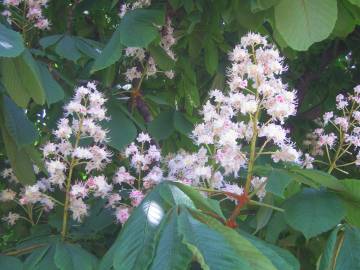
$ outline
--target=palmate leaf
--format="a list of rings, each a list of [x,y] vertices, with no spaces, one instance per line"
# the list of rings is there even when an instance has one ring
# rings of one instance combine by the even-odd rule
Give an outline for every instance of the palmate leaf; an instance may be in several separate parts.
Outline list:
[[[282,266],[295,259],[288,253],[272,249],[265,254],[247,239],[225,225],[220,221],[222,216],[217,205],[189,187],[184,187],[179,183],[165,182],[159,185],[147,196],[139,207],[135,209],[113,246],[105,256],[100,265],[100,270],[121,269],[185,269],[194,261],[200,264],[203,269],[224,269],[285,270]],[[273,263],[269,256],[275,254],[282,259],[280,264]],[[207,214],[211,211],[211,216]],[[298,269],[294,267],[288,269]]]
[[[0,266],[2,270],[23,270],[23,263],[18,259],[17,258],[8,256],[0,255]]]

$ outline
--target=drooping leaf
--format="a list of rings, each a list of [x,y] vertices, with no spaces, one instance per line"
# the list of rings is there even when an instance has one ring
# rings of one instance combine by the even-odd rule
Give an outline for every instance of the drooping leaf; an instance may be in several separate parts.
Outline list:
[[[276,28],[289,46],[296,50],[307,50],[313,43],[321,41],[327,38],[334,28],[337,18],[337,0],[281,0],[275,7],[275,16]]]
[[[9,160],[11,166],[14,171],[15,175],[20,182],[24,184],[28,184],[28,185],[32,184],[36,181],[36,177],[33,169],[33,165],[29,156],[27,152],[18,148],[15,142],[10,135],[3,124],[0,122],[1,131],[3,140],[5,147],[6,153]]]
[[[342,202],[336,194],[322,190],[317,190],[306,188],[301,193],[297,194],[286,201],[284,205],[285,213],[285,219],[288,224],[295,229],[301,231],[307,239],[329,230],[338,224],[345,216],[345,209]]]
[[[22,36],[17,32],[14,31],[9,28],[5,27],[4,25],[0,24],[0,57],[14,57],[18,56],[23,52],[25,48],[23,42]]]
[[[30,98],[33,98],[35,102],[41,105],[45,103],[45,96],[46,98],[45,90],[42,84],[39,68],[37,64],[33,58],[30,52],[26,49],[21,55],[15,58],[6,58],[2,60],[1,65],[2,82],[11,98],[21,107],[26,108]]]
[[[64,35],[58,42],[56,45],[55,50],[57,54],[66,59],[71,61],[76,62],[82,57],[82,53],[78,50],[75,37],[67,35]]]
[[[5,126],[9,134],[15,142],[19,149],[24,146],[30,144],[34,143],[34,142],[38,137],[38,133],[35,128],[33,123],[28,119],[23,109],[18,107],[8,96],[4,95],[3,98],[3,113],[5,122]]]
[[[125,115],[119,106],[121,106],[117,101],[113,100],[108,100],[107,105],[108,113],[111,117],[109,121],[104,121],[102,124],[103,127],[108,129],[109,131],[108,135],[109,139],[108,145],[109,145],[119,150],[123,150],[123,148],[134,140],[137,134],[137,130],[135,126],[131,120]]]
[[[159,37],[159,29],[155,26],[162,26],[165,21],[164,14],[163,10],[140,9],[136,9],[126,13],[121,22],[119,26],[120,36],[120,40],[122,44],[128,47],[146,47],[154,40]]]
[[[150,134],[155,138],[159,140],[165,139],[167,138],[173,133],[174,129],[173,118],[173,113],[175,113],[172,110],[168,111],[164,111],[159,114],[153,121],[149,123],[148,128]]]
[[[48,105],[50,105],[60,101],[64,99],[64,91],[62,87],[60,85],[52,76],[45,64],[39,63],[39,67],[43,85],[46,93],[46,101]]]
[[[103,50],[101,51],[100,55],[96,58],[94,63],[91,69],[91,73],[101,70],[113,64],[120,59],[122,54],[123,46],[120,41],[120,28],[117,28]]]

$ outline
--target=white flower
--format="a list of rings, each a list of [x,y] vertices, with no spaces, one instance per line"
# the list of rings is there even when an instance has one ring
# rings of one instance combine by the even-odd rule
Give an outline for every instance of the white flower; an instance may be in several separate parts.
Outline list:
[[[88,211],[88,207],[81,198],[70,197],[70,204],[69,208],[72,213],[72,219],[78,222],[81,222],[86,215],[87,217]]]
[[[12,226],[15,225],[16,221],[20,218],[20,215],[16,213],[9,212],[8,215],[2,218],[3,221],[9,223],[7,224]]]

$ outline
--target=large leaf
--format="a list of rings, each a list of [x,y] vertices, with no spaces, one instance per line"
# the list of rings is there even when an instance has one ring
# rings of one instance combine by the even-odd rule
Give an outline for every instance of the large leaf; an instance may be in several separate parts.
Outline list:
[[[19,33],[12,30],[8,28],[1,24],[0,25],[0,57],[14,57],[18,56],[23,52],[25,48],[23,42],[22,36]]]
[[[29,50],[25,50],[21,55],[15,58],[7,58],[3,59],[1,63],[1,67],[2,81],[7,91],[12,99],[21,107],[26,108],[30,98],[33,98],[36,103],[40,104],[44,104],[46,96],[45,91],[43,86],[39,69],[38,65],[32,56]]]
[[[123,46],[120,42],[120,28],[117,28],[116,30],[107,44],[98,57],[96,58],[91,70],[92,73],[105,68],[113,64],[120,59],[122,54]]]
[[[307,50],[313,43],[321,41],[327,38],[334,28],[337,18],[337,0],[281,0],[275,7],[275,16],[276,28],[289,46],[296,50]]]
[[[55,52],[62,57],[71,61],[76,62],[83,56],[81,52],[78,50],[76,42],[77,42],[76,38],[72,36],[66,35],[64,35],[56,45]]]
[[[239,233],[252,243],[256,248],[262,252],[262,254],[266,256],[278,270],[300,270],[300,265],[296,258],[288,251],[280,248],[276,246],[265,242],[256,237],[245,232],[242,231]]]
[[[159,30],[156,26],[161,26],[165,23],[164,11],[162,10],[136,9],[126,13],[121,22],[119,26],[120,36],[120,40],[123,45],[130,47],[147,47],[154,39],[159,38]]]
[[[60,85],[52,76],[50,72],[45,64],[39,63],[39,68],[41,77],[46,94],[46,100],[48,105],[58,102],[64,99],[64,91]]]
[[[154,58],[155,62],[160,68],[161,69],[167,71],[165,70],[170,70],[174,68],[175,62],[164,50],[163,48],[162,48],[158,45],[154,45],[149,47],[150,55]]]
[[[150,193],[134,211],[122,230],[121,234],[115,243],[117,246],[114,252],[113,265],[116,270],[140,269],[146,269],[150,264],[155,251],[159,230],[163,224],[164,216],[166,212],[171,206],[172,203],[171,192],[166,184],[159,184],[155,190]]]
[[[201,265],[202,269],[220,270],[225,269],[251,269],[249,264],[239,256],[229,243],[224,238],[222,234],[212,229],[207,225],[201,222],[190,215],[186,209],[184,209],[180,212],[179,219],[179,226],[184,238],[184,242],[194,255],[195,260]],[[216,243],[216,245],[208,244],[210,243]],[[273,268],[263,268],[263,270]]]
[[[174,131],[173,116],[173,111],[171,110],[169,111],[164,111],[159,114],[153,121],[149,123],[148,128],[150,134],[155,138],[159,140],[165,139],[169,137],[173,132]]]
[[[79,246],[78,245],[63,243],[61,242],[56,245],[56,249],[54,259],[56,266],[61,270],[95,270],[97,265],[97,258]]]
[[[0,255],[0,264],[1,270],[23,270],[23,266],[22,262],[18,259],[17,258],[8,256]]]
[[[162,270],[182,270],[188,266],[192,260],[193,255],[192,254],[183,242],[183,236],[181,235],[177,218],[179,217],[174,209],[173,211],[169,212],[167,219],[169,219],[159,239],[154,259],[150,269],[155,270],[161,269]]]
[[[346,211],[346,217],[347,222],[356,226],[360,227],[360,210],[359,212],[360,204],[360,180],[356,179],[342,179],[341,182],[345,189],[341,194],[345,205]]]
[[[236,231],[225,226],[218,221],[211,217],[200,213],[192,212],[193,216],[195,217],[215,231],[219,233],[223,239],[222,242],[227,243],[235,253],[237,257],[236,259],[230,258],[230,262],[221,261],[227,257],[215,256],[215,258],[220,258],[219,265],[222,265],[228,263],[234,263],[236,264],[240,262],[245,267],[225,268],[227,267],[221,268],[222,267],[216,268],[210,267],[210,269],[241,269],[264,270],[272,270],[277,269],[266,256],[247,239],[243,236],[236,232]],[[214,248],[217,249],[217,246],[207,245],[210,250]]]
[[[25,145],[31,144],[37,139],[38,135],[33,123],[29,121],[23,109],[19,108],[8,96],[4,95],[3,98],[3,113],[5,122],[5,126],[8,132],[12,137],[18,147],[20,148]]]
[[[55,261],[54,259],[56,247],[54,244],[50,244],[50,245],[43,247],[37,249],[30,254],[26,259],[24,263],[24,270],[47,270],[51,269],[58,270],[57,266],[55,265]]]
[[[337,233],[338,235],[339,228],[335,228],[331,233],[327,241],[325,248],[321,257],[319,265],[318,270],[329,270],[333,269],[333,261],[334,263],[333,257],[335,254],[336,245],[337,241]]]
[[[125,146],[132,142],[135,138],[137,134],[137,130],[135,126],[131,120],[125,115],[120,107],[121,106],[117,101],[113,100],[108,100],[107,105],[108,113],[111,117],[109,121],[104,121],[102,125],[109,130],[108,136],[110,140],[107,144],[119,150],[123,150]]]
[[[345,189],[339,180],[333,176],[325,172],[313,169],[301,169],[295,168],[290,170],[292,172],[300,175],[309,179],[318,185],[332,189],[337,191],[341,191]]]
[[[343,242],[339,253],[336,259],[336,265],[335,270],[360,269],[360,229],[347,226],[345,230]]]
[[[345,216],[345,210],[342,202],[336,194],[328,192],[324,190],[315,190],[306,188],[301,193],[297,194],[286,201],[284,205],[285,213],[285,219],[290,226],[297,230],[301,231],[307,239],[329,230],[338,224]]]
[[[8,132],[4,125],[0,123],[2,136],[5,147],[6,152],[12,168],[17,178],[21,183],[26,184],[32,184],[36,181],[36,177],[33,169],[33,165],[30,157],[28,152],[23,150],[24,149],[20,150],[17,146],[11,135]]]
[[[291,183],[292,179],[292,175],[286,171],[284,170],[272,168],[268,177],[267,183],[265,189],[269,192],[281,197],[284,197],[284,192],[287,186]]]

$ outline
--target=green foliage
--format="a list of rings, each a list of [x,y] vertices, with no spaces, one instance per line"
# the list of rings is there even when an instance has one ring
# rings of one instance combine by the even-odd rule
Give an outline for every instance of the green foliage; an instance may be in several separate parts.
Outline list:
[[[150,193],[133,213],[113,246],[100,264],[100,269],[138,269],[170,269],[182,266],[182,270],[193,261],[197,262],[205,269],[235,269],[242,268],[270,270],[281,269],[298,269],[296,258],[288,253],[254,239],[250,240],[224,225],[219,220],[222,216],[218,207],[214,206],[213,202],[192,189],[179,183],[165,182],[160,184]],[[204,213],[214,213],[218,219]],[[271,256],[277,256],[281,259],[275,261]],[[289,266],[289,260],[292,268],[285,268]],[[216,245],[209,245],[209,243],[216,243]]]
[[[119,26],[120,36],[120,42],[124,45],[128,47],[147,47],[151,42],[160,37],[157,29],[155,25],[160,26],[164,25],[164,14],[163,10],[157,10],[137,9],[126,13]]]
[[[285,219],[288,224],[295,229],[301,231],[307,239],[329,230],[338,224],[345,216],[345,210],[341,200],[335,194],[322,190],[304,189],[301,193],[297,194],[286,201],[284,205],[285,213]]]
[[[320,0],[282,0],[274,7],[276,27],[281,35],[289,46],[297,50],[306,50],[314,43],[323,40],[329,36],[334,28],[337,17],[337,0],[328,0],[324,1]]]
[[[14,57],[18,56],[23,52],[25,48],[23,42],[22,36],[19,33],[12,30],[8,28],[1,24],[0,25],[0,57]]]
[[[80,1],[58,1],[52,0],[44,13],[52,23],[50,31],[39,31],[28,25],[24,28],[8,24],[4,16],[0,20],[0,171],[10,165],[21,184],[33,184],[36,180],[33,164],[40,168],[42,177],[47,176],[39,149],[54,135],[50,132],[61,116],[61,108],[72,94],[73,89],[87,81],[95,81],[108,100],[107,107],[110,121],[101,123],[108,131],[109,142],[114,158],[118,156],[140,131],[149,132],[166,154],[181,149],[198,149],[189,138],[199,116],[198,110],[206,101],[210,89],[227,90],[225,86],[229,52],[246,32],[255,31],[268,36],[271,42],[277,44],[289,67],[285,77],[290,88],[298,89],[300,114],[290,119],[288,125],[300,148],[307,132],[315,127],[313,120],[323,112],[333,110],[335,96],[359,83],[360,50],[359,45],[360,0],[185,0],[153,1],[150,6],[128,11],[122,19],[118,15],[121,4],[135,1],[84,0]],[[110,270],[125,269],[241,269],[288,270],[309,269],[328,270],[359,269],[360,185],[359,172],[354,166],[346,177],[338,170],[329,175],[325,166],[316,162],[314,169],[304,169],[292,164],[276,164],[264,161],[255,166],[256,175],[268,178],[266,188],[267,194],[262,202],[280,208],[276,210],[265,206],[245,205],[236,221],[240,229],[234,230],[225,225],[235,205],[214,193],[212,199],[203,198],[196,189],[177,183],[164,182],[148,195],[123,227],[113,223],[113,216],[103,202],[92,202],[89,210],[90,214],[82,224],[70,223],[70,241],[54,240],[52,234],[57,234],[61,226],[63,208],[59,206],[42,222],[46,229],[24,225],[24,219],[11,228],[4,223],[0,223],[0,253],[28,247],[28,243],[48,243],[15,257],[0,255],[0,268],[5,270],[92,269]],[[153,57],[160,71],[155,78],[144,77],[138,88],[127,89],[124,74],[127,68],[136,66],[141,72],[144,67],[123,55],[126,47],[140,47],[145,49],[147,57]],[[167,18],[171,18],[176,43],[173,48],[176,60],[172,60],[160,44],[161,32]],[[106,169],[106,178],[111,179],[115,169],[124,160],[118,159]],[[12,205],[1,202],[0,214],[5,215]],[[166,79],[163,71],[174,70],[174,79]],[[76,172],[76,180],[86,179],[89,175]],[[55,194],[56,199],[63,202],[63,194]],[[233,181],[238,179],[230,175],[226,180]],[[1,182],[0,192],[5,188]],[[128,194],[119,194],[127,198]]]

